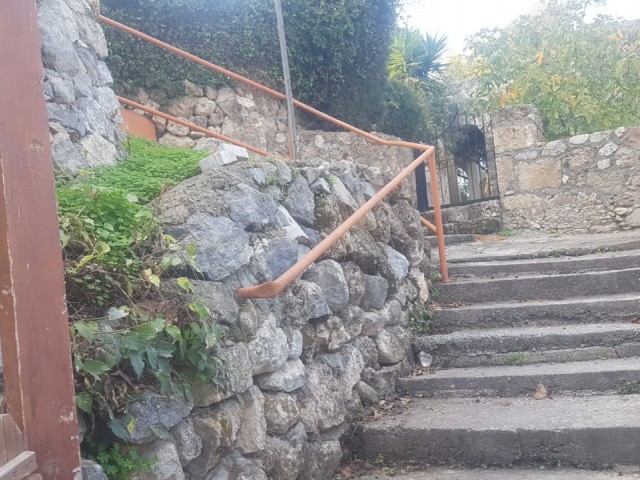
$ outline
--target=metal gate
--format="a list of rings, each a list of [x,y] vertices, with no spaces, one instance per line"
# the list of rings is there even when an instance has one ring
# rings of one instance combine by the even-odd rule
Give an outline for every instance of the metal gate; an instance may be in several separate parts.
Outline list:
[[[499,197],[491,118],[489,114],[481,115],[469,115],[456,110],[442,117],[431,128],[429,143],[435,146],[438,170],[440,201],[443,207],[462,205],[495,199]],[[430,185],[427,185],[428,196],[426,210],[432,209],[433,204]]]

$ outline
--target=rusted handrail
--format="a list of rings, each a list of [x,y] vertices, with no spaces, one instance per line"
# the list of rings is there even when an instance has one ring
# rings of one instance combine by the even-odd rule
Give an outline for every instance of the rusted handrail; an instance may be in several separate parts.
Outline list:
[[[432,154],[434,147],[429,148],[395,177],[324,239],[288,270],[275,280],[255,286],[240,288],[237,295],[242,298],[272,298],[279,294],[343,236],[346,232],[363,218],[383,199]]]
[[[420,220],[423,225],[430,230],[435,233],[437,233],[437,227],[427,220],[422,217],[420,217]]]
[[[423,162],[428,161],[434,207],[440,264],[441,278],[443,282],[449,281],[445,248],[435,156],[435,150],[433,146],[398,140],[387,140],[360,129],[335,118],[297,100],[293,100],[294,105],[344,129],[366,138],[375,143],[393,147],[404,147],[423,151],[424,152],[328,236],[288,270],[277,279],[257,286],[240,288],[238,293],[241,298],[269,298],[277,296],[281,292],[345,234],[351,227],[361,219],[378,203],[384,198]],[[102,15],[100,21],[201,65],[251,87],[282,100],[286,100],[286,95],[187,52]],[[121,98],[122,103],[163,117],[211,136],[225,140],[260,154],[269,156],[270,154],[227,137],[189,123],[176,117],[172,117],[127,99]]]
[[[244,148],[262,156],[269,157],[276,157],[281,156],[258,148],[239,141],[227,136],[213,131],[171,115],[122,97],[118,96],[119,102],[123,104],[146,112],[160,117],[202,133],[206,135]]]

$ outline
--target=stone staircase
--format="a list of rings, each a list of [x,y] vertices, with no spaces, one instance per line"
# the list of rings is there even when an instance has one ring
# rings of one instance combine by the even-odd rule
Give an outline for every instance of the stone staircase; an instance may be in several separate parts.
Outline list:
[[[639,470],[631,466],[640,464],[640,325],[633,322],[640,317],[640,237],[637,233],[563,238],[544,237],[516,238],[489,244],[474,243],[449,248],[451,284],[438,284],[436,319],[445,333],[417,336],[413,351],[431,353],[435,369],[400,381],[401,388],[415,397],[406,410],[360,426],[353,442],[358,457],[372,461],[429,464],[423,471],[392,477],[406,480],[545,479],[562,480],[640,478]],[[366,478],[387,479],[382,473]]]

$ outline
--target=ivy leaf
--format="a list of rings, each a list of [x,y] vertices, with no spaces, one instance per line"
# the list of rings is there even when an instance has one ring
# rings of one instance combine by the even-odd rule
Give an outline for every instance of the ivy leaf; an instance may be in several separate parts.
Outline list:
[[[179,328],[175,325],[167,325],[169,326],[165,327],[165,331],[174,341],[178,341],[182,338],[182,334]]]
[[[166,441],[170,441],[171,437],[170,433],[166,427],[162,424],[158,423],[158,424],[151,425],[150,427],[154,434],[159,438]]]
[[[89,322],[79,321],[74,323],[74,326],[78,334],[85,339],[90,342],[94,340],[99,332],[99,328],[96,322]]]
[[[161,286],[160,285],[160,280],[159,276],[153,273],[151,269],[145,269],[144,272],[145,278],[152,284],[157,287]]]
[[[100,375],[110,370],[112,368],[105,363],[98,360],[92,359],[86,359],[83,364],[82,369],[97,379],[99,379]]]
[[[108,420],[107,424],[110,429],[115,436],[123,440],[129,440],[131,435],[135,428],[135,423],[131,416],[127,415],[119,418],[112,418]]]
[[[186,277],[180,277],[177,279],[177,283],[185,292],[190,293],[192,292],[192,284],[190,280]]]
[[[82,392],[77,394],[75,398],[77,407],[86,413],[92,413],[93,400],[91,396],[86,392]]]
[[[144,369],[144,362],[140,353],[141,352],[130,352],[130,362],[135,374],[138,379],[141,375]]]

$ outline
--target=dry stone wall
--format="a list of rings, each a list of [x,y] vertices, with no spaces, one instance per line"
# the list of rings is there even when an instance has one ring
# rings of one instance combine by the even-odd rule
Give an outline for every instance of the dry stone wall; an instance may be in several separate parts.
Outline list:
[[[115,163],[120,154],[121,133],[117,128],[121,120],[119,103],[111,87],[112,77],[104,61],[108,53],[106,40],[98,22],[99,0],[38,0],[38,14],[42,43],[42,56],[44,67],[44,91],[48,111],[54,164],[59,174],[75,175],[80,169]]]
[[[184,246],[195,244],[202,275],[194,275],[195,295],[206,303],[215,318],[227,331],[218,353],[225,362],[227,376],[222,386],[195,381],[192,401],[148,393],[130,409],[136,424],[132,437],[143,454],[158,458],[152,472],[138,475],[137,479],[267,479],[294,480],[332,479],[345,450],[343,439],[357,410],[395,392],[396,378],[411,371],[411,337],[406,327],[412,303],[428,301],[429,247],[411,198],[412,184],[407,183],[371,213],[276,299],[241,300],[235,294],[237,287],[254,285],[277,278],[378,190],[390,177],[376,168],[360,166],[344,161],[294,167],[276,160],[250,159],[244,150],[222,144],[217,153],[200,163],[205,173],[185,181],[163,195],[155,205],[166,230]],[[170,440],[156,439],[150,427],[159,423],[171,431]],[[177,268],[176,276],[186,273]]]
[[[508,227],[520,229],[537,229],[554,232],[593,233],[640,228],[640,127],[636,127],[576,136],[571,138],[536,144],[499,154],[497,160],[499,184],[502,198],[503,215],[505,223]]]
[[[133,98],[142,104],[178,117],[200,126],[242,141],[248,144],[286,157],[288,152],[286,106],[283,102],[266,95],[241,86],[233,89],[229,87],[215,88],[210,86],[202,87],[185,81],[186,96],[166,100],[161,94],[139,90]],[[394,171],[398,171],[413,160],[413,153],[409,149],[376,145],[353,133],[342,132],[311,131],[298,129],[299,158],[305,162],[319,165],[326,161],[347,160]],[[154,121],[160,143],[170,146],[210,150],[214,152],[219,143],[211,140],[202,133],[158,117],[147,115]],[[384,138],[394,138],[384,135],[377,134]]]

